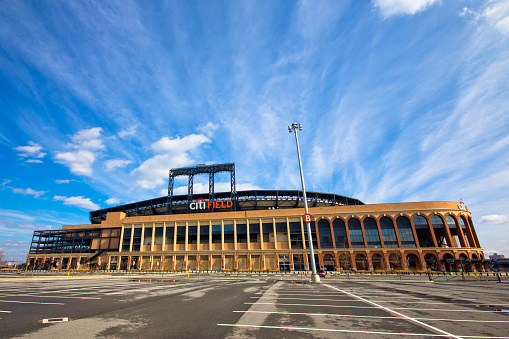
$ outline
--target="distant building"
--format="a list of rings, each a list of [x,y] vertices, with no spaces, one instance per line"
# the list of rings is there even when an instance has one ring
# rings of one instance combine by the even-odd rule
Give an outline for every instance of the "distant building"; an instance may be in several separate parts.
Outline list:
[[[500,255],[496,253],[493,253],[495,254],[489,256],[489,260],[490,259],[494,260],[505,259],[505,256],[504,255]]]

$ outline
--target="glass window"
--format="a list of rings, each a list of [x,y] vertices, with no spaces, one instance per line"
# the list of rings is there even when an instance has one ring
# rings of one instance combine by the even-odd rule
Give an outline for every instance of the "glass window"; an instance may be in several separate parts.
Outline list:
[[[186,227],[184,226],[178,226],[177,229],[177,244],[185,244],[185,237]]]
[[[325,248],[333,248],[332,236],[329,221],[324,219],[320,219],[318,223],[318,231],[320,239],[320,244],[322,249]]]
[[[430,218],[433,228],[444,228],[444,224],[442,220],[439,216],[434,215]]]
[[[348,241],[345,224],[343,220],[338,218],[333,220],[333,228],[336,246],[338,248],[348,248]]]
[[[394,248],[398,247],[398,244],[396,235],[393,222],[390,218],[386,217],[382,217],[380,220],[380,225],[385,248]]]
[[[292,249],[302,249],[303,247],[303,240],[301,227],[301,223],[299,222],[291,222],[289,223],[290,233],[290,240]]]
[[[277,222],[276,225],[276,232],[288,233],[287,232],[287,226],[286,222]]]
[[[363,239],[362,231],[360,222],[357,218],[352,218],[348,220],[348,225],[350,237],[352,248],[361,248],[365,247]]]
[[[373,218],[369,217],[364,219],[363,224],[364,222],[364,228],[368,245],[368,247],[373,248],[381,248],[381,244],[377,226],[376,222]]]
[[[212,225],[212,243],[221,243],[221,225]]]
[[[427,220],[422,216],[415,216],[414,219],[414,223],[420,247],[432,247],[434,246],[432,238],[430,234]]]
[[[225,224],[224,227],[224,243],[233,243],[234,241],[234,225],[232,224]]]
[[[460,224],[462,228],[462,229],[466,229],[467,227],[465,221],[463,217],[460,217]]]
[[[240,243],[247,243],[247,225],[245,224],[238,224],[236,225],[237,233],[237,242]]]
[[[249,236],[250,242],[260,242],[259,237],[260,231],[260,227],[259,223],[250,223],[249,226],[249,230],[250,234]]]
[[[204,225],[200,225],[200,244],[208,244],[209,242],[209,225],[205,224]]]
[[[414,224],[416,229],[428,229],[428,224],[426,219],[422,216],[415,216],[414,219]]]
[[[457,228],[456,222],[452,216],[450,215],[448,215],[446,219],[448,226],[450,229]]]
[[[405,217],[401,216],[396,219],[396,222],[401,242],[403,248],[408,247],[416,247],[415,241],[412,230],[410,220]]]
[[[155,230],[155,235],[156,237],[160,236],[163,236],[163,227],[156,227]]]

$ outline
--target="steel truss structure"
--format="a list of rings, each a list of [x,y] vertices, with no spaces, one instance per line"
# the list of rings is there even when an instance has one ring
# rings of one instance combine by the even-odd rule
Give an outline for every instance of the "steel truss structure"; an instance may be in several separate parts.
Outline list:
[[[187,213],[191,212],[189,205],[193,199],[193,180],[195,175],[204,174],[209,174],[209,190],[208,197],[209,201],[213,201],[215,196],[214,189],[214,179],[216,173],[225,172],[229,172],[230,174],[231,183],[230,198],[233,202],[231,209],[235,211],[237,207],[237,199],[235,180],[235,163],[228,163],[226,164],[200,165],[192,167],[173,169],[169,170],[169,178],[167,202],[167,214],[173,214],[172,202],[173,200],[173,186],[175,177],[184,176],[188,176],[188,191],[187,200],[188,204]]]

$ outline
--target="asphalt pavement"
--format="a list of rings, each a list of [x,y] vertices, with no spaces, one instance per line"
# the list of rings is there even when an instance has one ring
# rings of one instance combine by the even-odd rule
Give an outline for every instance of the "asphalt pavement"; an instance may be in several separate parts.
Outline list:
[[[459,277],[435,277],[432,282],[426,276],[408,277],[374,276],[329,276],[317,284],[310,284],[306,276],[254,275],[199,275],[174,274],[162,276],[156,275],[109,276],[100,278],[82,277],[51,279],[0,279],[0,338],[289,338],[393,338],[398,337],[487,338],[509,338],[509,284],[492,280],[463,280]]]

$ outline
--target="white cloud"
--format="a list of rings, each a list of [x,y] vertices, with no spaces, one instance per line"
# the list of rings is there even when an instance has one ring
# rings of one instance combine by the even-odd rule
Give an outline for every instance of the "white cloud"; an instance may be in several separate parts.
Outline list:
[[[164,137],[150,146],[157,154],[153,157],[145,161],[137,168],[131,172],[132,176],[136,177],[136,183],[143,188],[152,189],[164,183],[168,176],[170,169],[192,165],[193,161],[188,153],[197,149],[203,144],[211,142],[209,138],[203,135],[197,134],[192,134],[182,138],[178,137],[174,139]]]
[[[487,7],[482,14],[489,24],[493,26],[501,32],[505,34],[509,34],[509,1],[504,0],[502,1],[493,1],[493,4]]]
[[[509,223],[509,215],[487,215],[481,217],[478,222],[483,223],[492,223],[496,224]]]
[[[134,136],[136,133],[137,128],[136,127],[132,127],[127,130],[122,130],[117,134],[119,138],[124,138],[132,136]]]
[[[132,163],[132,161],[124,159],[112,159],[105,162],[105,171],[112,171],[117,168],[122,168]]]
[[[72,174],[80,175],[91,176],[93,172],[92,166],[96,158],[96,154],[92,152],[85,150],[80,151],[70,152],[64,152],[56,154],[55,158],[57,162],[62,163],[69,167]]]
[[[67,184],[71,182],[72,181],[76,181],[72,179],[66,179],[64,180],[55,180],[55,183],[60,184]]]
[[[116,205],[120,204],[120,200],[116,198],[110,198],[105,201],[105,203],[108,205]]]
[[[20,146],[13,148],[20,153],[17,155],[22,158],[27,158],[26,162],[29,163],[42,163],[42,161],[37,159],[40,159],[46,156],[46,153],[42,152],[42,147],[38,144],[31,141],[29,141],[27,146]]]
[[[93,172],[92,166],[96,159],[99,151],[104,149],[105,147],[100,138],[100,134],[102,130],[100,127],[86,129],[79,131],[71,137],[72,143],[67,146],[77,149],[75,151],[69,152],[58,152],[55,157],[56,161],[65,165],[68,166],[73,174],[80,175],[91,176]]]
[[[26,195],[31,195],[35,197],[36,198],[38,198],[48,192],[44,191],[39,191],[28,188],[24,189],[11,187],[11,188],[14,193]]]
[[[197,129],[197,131],[209,137],[209,138],[213,136],[214,132],[218,129],[219,126],[211,122],[210,122],[205,125],[200,125]]]
[[[199,134],[192,134],[182,138],[178,137],[174,139],[171,139],[167,137],[163,137],[158,141],[154,143],[151,147],[153,150],[159,153],[170,152],[174,152],[178,153],[193,150],[200,146],[201,144],[210,142],[209,138],[203,135]]]
[[[100,206],[92,202],[90,198],[85,198],[82,196],[75,196],[71,197],[61,196],[54,196],[53,200],[62,201],[64,205],[80,207],[89,210],[96,210],[100,209]]]
[[[384,17],[388,17],[394,15],[412,15],[424,10],[436,3],[441,2],[438,0],[374,0],[374,5],[379,8],[381,12]]]

